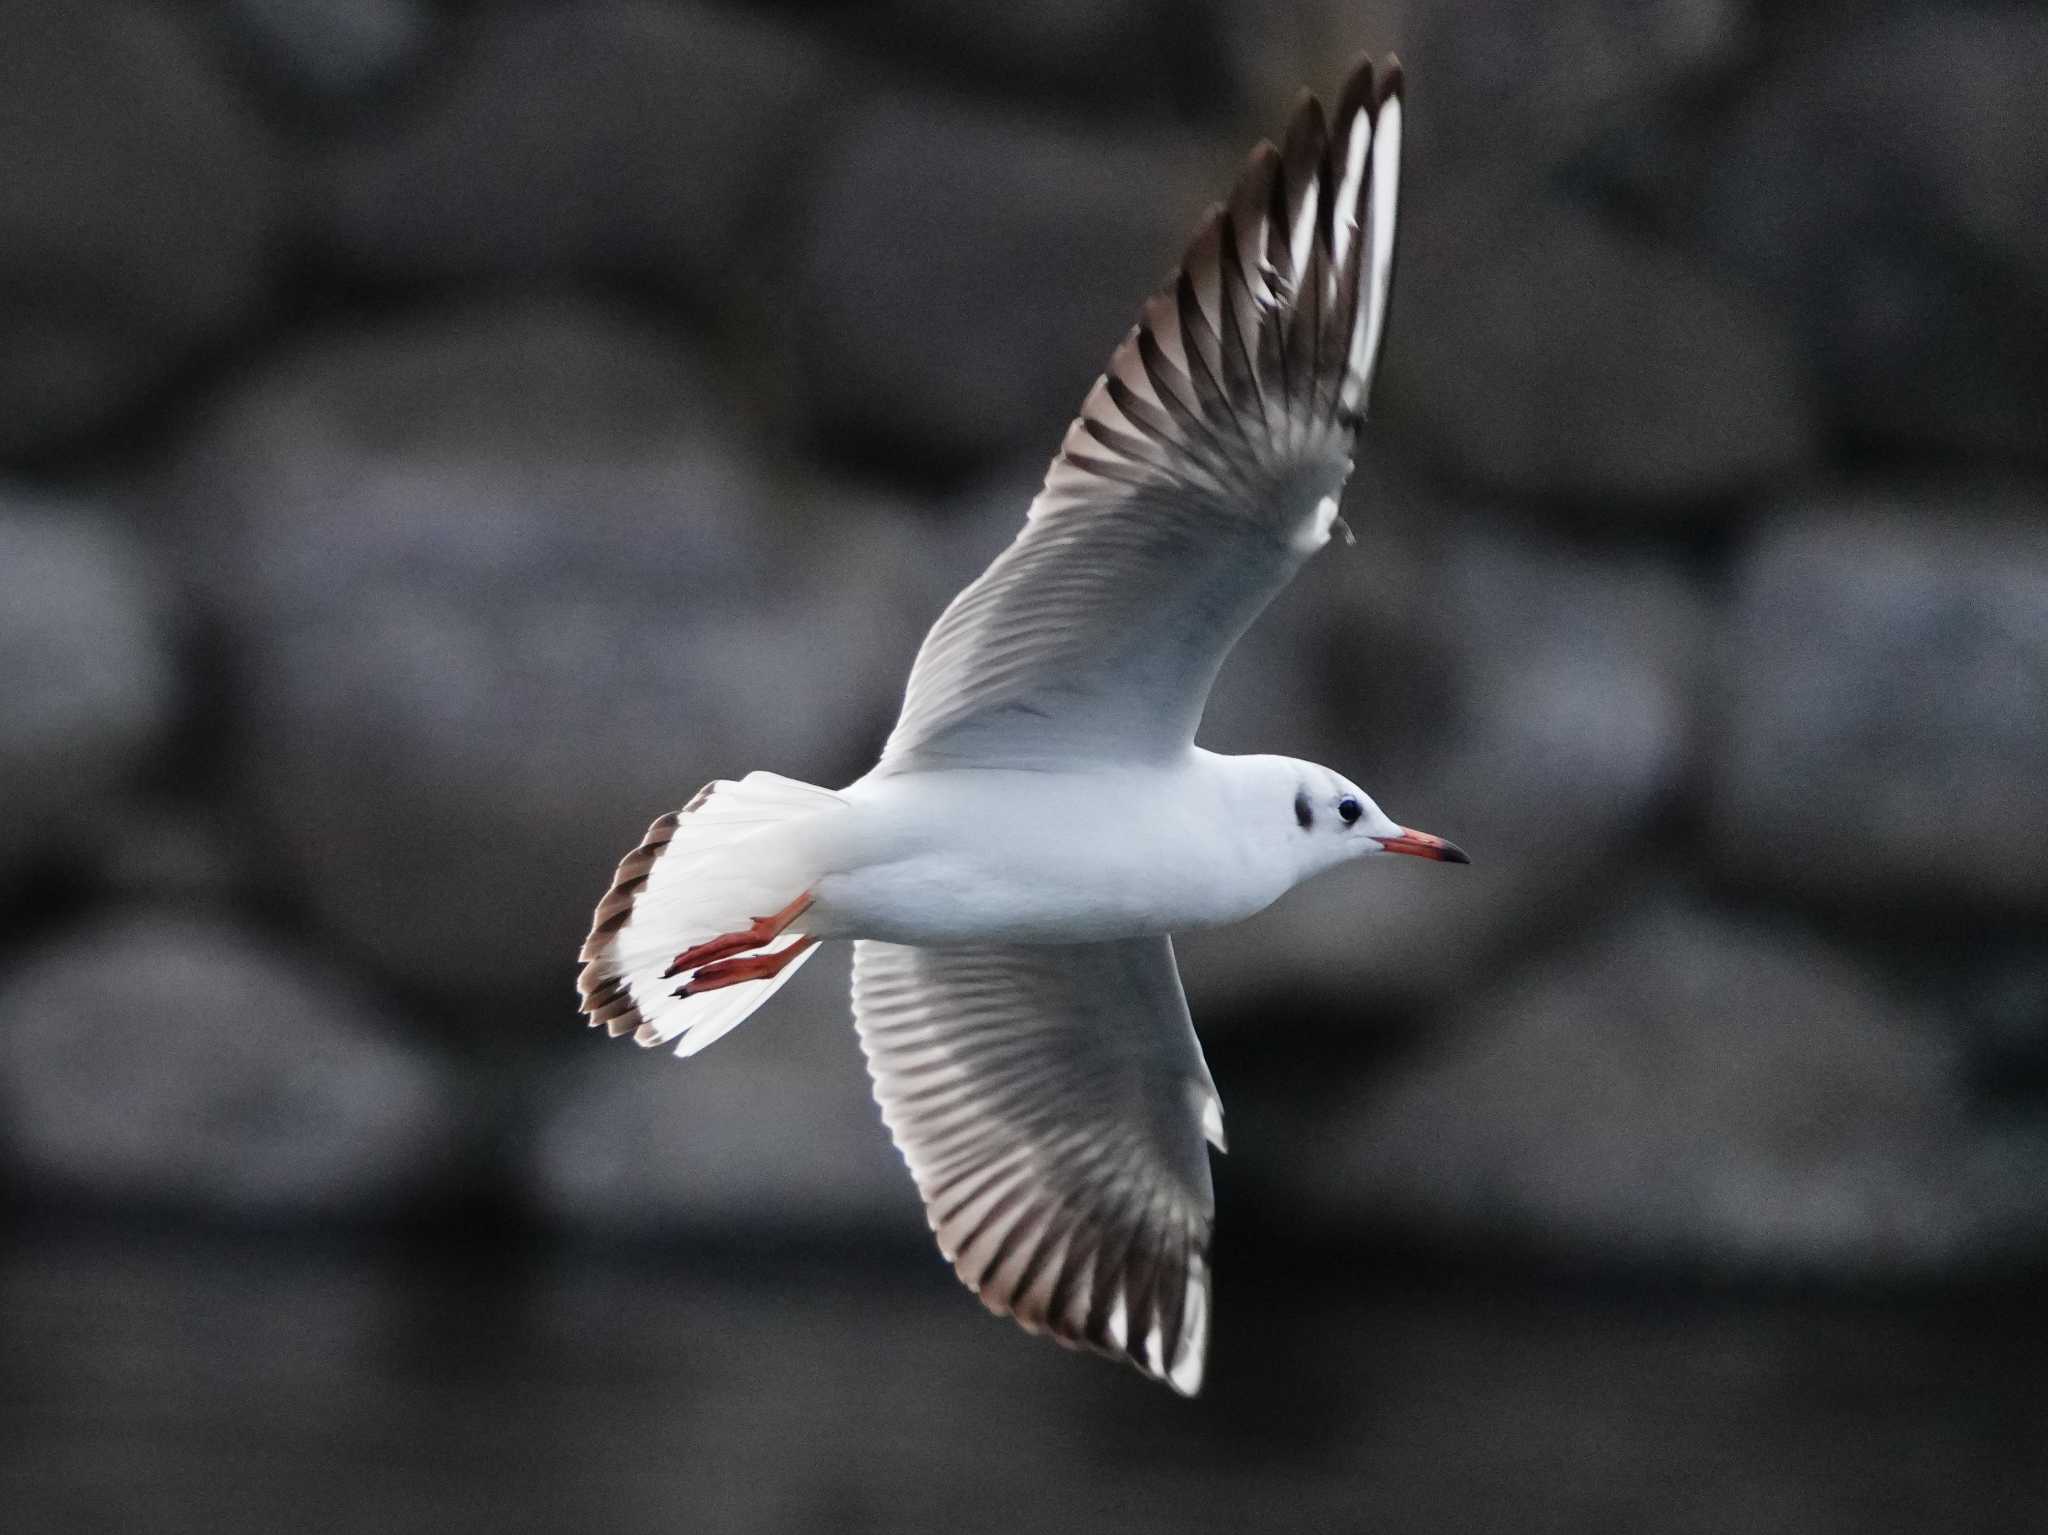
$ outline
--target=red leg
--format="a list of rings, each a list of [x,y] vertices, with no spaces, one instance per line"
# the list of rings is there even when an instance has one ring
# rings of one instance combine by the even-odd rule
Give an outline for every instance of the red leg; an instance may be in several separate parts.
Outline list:
[[[673,995],[680,998],[749,981],[773,978],[816,942],[815,938],[803,937],[789,947],[771,954],[752,955],[711,964],[697,971],[688,983],[676,989]]]
[[[812,894],[807,891],[786,907],[771,916],[754,918],[746,929],[716,937],[680,953],[662,974],[661,979],[668,979],[689,970],[761,947],[778,936],[812,904]]]

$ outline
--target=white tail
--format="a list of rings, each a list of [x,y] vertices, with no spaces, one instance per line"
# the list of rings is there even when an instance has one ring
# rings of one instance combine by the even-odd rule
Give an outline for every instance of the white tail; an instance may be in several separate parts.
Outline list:
[[[678,1055],[692,1055],[734,1028],[785,984],[815,951],[803,931],[800,914],[755,946],[724,946],[718,960],[760,960],[798,950],[770,974],[692,992],[690,972],[671,968],[679,954],[730,935],[743,934],[761,919],[786,912],[802,900],[816,876],[805,867],[794,839],[765,834],[845,802],[830,791],[765,772],[754,772],[741,781],[714,781],[680,810],[656,819],[641,844],[620,863],[612,887],[597,907],[578,982],[583,1008],[593,1026],[603,1024],[613,1036],[629,1033],[644,1047],[676,1041]]]

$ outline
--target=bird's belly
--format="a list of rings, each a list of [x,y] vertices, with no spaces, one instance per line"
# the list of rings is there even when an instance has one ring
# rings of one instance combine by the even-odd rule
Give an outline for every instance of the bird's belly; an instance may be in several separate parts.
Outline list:
[[[1067,861],[1055,864],[1027,857],[1008,859],[946,853],[928,853],[824,877],[815,892],[817,926],[823,935],[876,938],[906,944],[1049,943],[1105,941],[1211,926],[1240,919],[1267,902],[1247,900],[1181,866],[1133,868],[1110,861]]]
[[[845,791],[851,807],[825,854],[806,928],[822,937],[867,937],[912,944],[1061,943],[1115,940],[1216,925],[1241,919],[1276,899],[1287,883],[1275,868],[1250,857],[1192,761],[1185,766],[1065,775],[997,770],[963,770],[867,779]]]

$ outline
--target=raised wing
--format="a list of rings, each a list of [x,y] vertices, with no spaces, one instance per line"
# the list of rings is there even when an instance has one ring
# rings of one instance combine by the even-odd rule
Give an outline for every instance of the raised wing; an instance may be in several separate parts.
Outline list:
[[[1208,1329],[1208,1253],[1214,1200],[1204,1138],[1222,1146],[1220,1107],[1190,1021],[1167,938],[1096,944],[927,949],[863,940],[856,943],[853,991],[857,1025],[885,1122],[914,1175],[941,1250],[989,1308],[1066,1344],[1124,1359],[1187,1395],[1200,1388]]]
[[[1177,277],[1149,302],[1083,404],[1016,541],[938,620],[915,662],[901,716],[883,754],[882,769],[1164,758],[1190,745],[1212,682],[1231,646],[1296,569],[1328,539],[1380,349],[1391,277],[1401,121],[1401,72],[1391,59],[1380,77],[1363,61],[1346,84],[1331,128],[1315,98],[1304,96],[1279,150],[1265,143],[1255,150],[1228,203],[1210,211],[1187,250]]]

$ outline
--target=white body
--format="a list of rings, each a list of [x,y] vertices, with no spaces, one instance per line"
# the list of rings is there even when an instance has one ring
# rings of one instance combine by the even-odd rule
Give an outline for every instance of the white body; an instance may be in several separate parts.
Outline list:
[[[870,938],[912,944],[1092,942],[1232,924],[1266,907],[1300,880],[1346,857],[1378,850],[1367,834],[1399,831],[1376,811],[1348,829],[1329,810],[1321,827],[1298,827],[1292,801],[1305,787],[1322,807],[1355,790],[1313,765],[1272,757],[1233,758],[1194,748],[1167,765],[1095,765],[1064,772],[973,768],[869,775],[841,792],[842,801],[768,834],[787,845],[760,849],[766,857],[790,857],[818,871],[802,929],[821,938]]]
[[[1233,922],[1277,899],[1291,873],[1254,840],[1236,835],[1226,785],[1192,752],[1186,761],[1162,770],[1119,768],[1092,775],[974,769],[870,777],[845,790],[846,810],[815,817],[828,860],[806,925],[823,936],[868,937],[913,944],[980,942],[1061,943],[1132,937]]]

